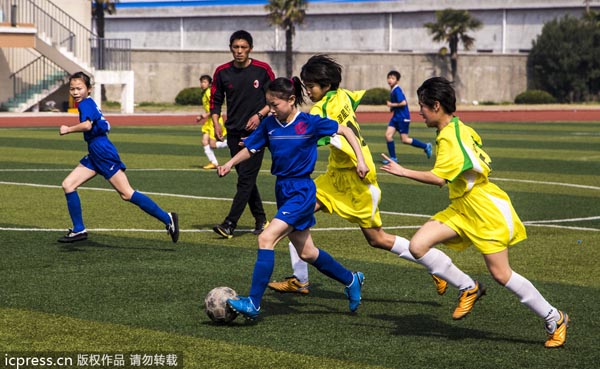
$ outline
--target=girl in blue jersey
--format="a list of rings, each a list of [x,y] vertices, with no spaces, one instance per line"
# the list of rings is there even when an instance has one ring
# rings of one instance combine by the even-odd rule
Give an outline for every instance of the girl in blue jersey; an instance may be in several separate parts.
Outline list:
[[[227,300],[229,306],[249,319],[255,319],[259,314],[262,297],[269,281],[274,267],[274,248],[278,241],[288,236],[301,258],[314,266],[325,275],[344,284],[351,312],[355,312],[360,303],[361,288],[365,277],[361,272],[352,272],[344,267],[326,252],[315,247],[310,232],[310,227],[315,224],[314,209],[316,201],[316,187],[310,176],[314,169],[317,157],[317,140],[322,137],[340,134],[347,138],[358,159],[356,171],[361,178],[367,174],[369,169],[365,162],[357,139],[351,129],[327,118],[300,112],[297,107],[304,102],[302,82],[296,77],[292,79],[278,78],[269,83],[265,95],[271,113],[245,141],[245,148],[225,164],[218,167],[218,176],[225,176],[230,172],[232,167],[245,160],[266,147],[270,150],[272,157],[271,173],[277,177],[275,192],[278,210],[274,218],[258,238],[259,249],[254,269],[249,296]]]
[[[120,195],[123,200],[132,202],[148,213],[164,223],[173,242],[177,242],[179,234],[178,218],[175,212],[168,213],[163,210],[151,199],[132,188],[125,173],[126,166],[121,160],[115,147],[107,136],[111,126],[89,94],[91,89],[90,77],[82,72],[71,75],[69,91],[71,96],[78,105],[80,123],[72,126],[62,125],[60,129],[60,136],[76,132],[83,132],[83,136],[88,145],[88,154],[81,159],[79,164],[61,183],[66,196],[68,210],[73,223],[73,228],[63,237],[57,241],[64,243],[70,243],[87,239],[87,233],[83,220],[80,199],[77,192],[77,188],[99,174],[107,180]]]

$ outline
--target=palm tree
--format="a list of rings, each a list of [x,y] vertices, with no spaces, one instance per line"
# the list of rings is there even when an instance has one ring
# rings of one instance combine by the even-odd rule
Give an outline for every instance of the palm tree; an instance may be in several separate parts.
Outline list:
[[[286,44],[285,50],[286,70],[287,77],[291,77],[293,72],[293,55],[292,51],[293,37],[295,33],[295,25],[303,22],[305,15],[305,11],[308,4],[307,0],[269,0],[269,4],[265,5],[265,9],[269,12],[268,17],[270,24],[280,27],[285,30]]]
[[[428,29],[430,34],[433,35],[433,41],[438,42],[448,42],[450,51],[451,63],[452,79],[456,81],[458,50],[458,42],[462,42],[464,49],[468,50],[474,45],[475,39],[465,32],[480,29],[483,22],[471,16],[467,10],[444,9],[435,13],[436,19],[436,23],[430,22],[423,24]]]

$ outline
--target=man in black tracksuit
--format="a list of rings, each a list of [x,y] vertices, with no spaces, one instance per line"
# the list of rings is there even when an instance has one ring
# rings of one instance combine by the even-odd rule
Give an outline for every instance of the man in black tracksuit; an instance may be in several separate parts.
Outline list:
[[[266,103],[264,87],[267,83],[275,78],[273,71],[267,63],[256,60],[249,57],[253,47],[252,36],[248,32],[241,30],[233,33],[230,38],[230,50],[233,56],[233,60],[218,67],[214,74],[211,90],[210,113],[215,124],[215,135],[218,141],[223,139],[221,127],[218,123],[222,105],[225,98],[227,107],[227,115],[225,123],[227,130],[227,143],[232,157],[244,147],[239,145],[243,138],[248,136],[258,125],[264,116],[268,114],[269,109]],[[216,225],[213,229],[216,233],[225,238],[231,238],[247,203],[255,219],[255,225],[254,234],[260,234],[268,223],[256,183],[256,179],[261,167],[264,151],[260,151],[235,167],[238,175],[237,188],[230,211],[222,224]]]

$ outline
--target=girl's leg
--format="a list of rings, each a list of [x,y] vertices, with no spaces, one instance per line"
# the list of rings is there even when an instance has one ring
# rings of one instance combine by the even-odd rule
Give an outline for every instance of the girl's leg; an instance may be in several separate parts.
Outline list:
[[[395,145],[393,137],[396,132],[396,129],[392,126],[388,126],[386,129],[385,135],[388,152],[391,159],[395,159],[397,158],[396,154]]]
[[[83,232],[85,228],[83,220],[80,199],[77,192],[77,188],[95,176],[96,172],[80,164],[62,181],[62,187],[65,193],[69,213],[72,221],[73,227],[72,232],[75,233]]]
[[[452,315],[455,320],[461,319],[470,313],[476,301],[485,294],[485,288],[479,282],[474,280],[454,265],[451,259],[439,249],[433,248],[433,246],[458,236],[454,230],[439,221],[434,220],[430,220],[421,227],[413,237],[410,242],[410,250],[418,263],[424,265],[428,270],[430,274],[437,276],[443,279],[460,290],[458,303]]]
[[[346,268],[325,251],[315,247],[309,230],[292,232],[289,237],[300,257],[305,261],[311,264],[315,267],[322,273],[331,278],[345,285],[345,293],[349,300],[349,307],[351,312],[356,311],[360,304],[361,298],[361,289],[364,282],[364,275],[360,272],[352,272]]]
[[[555,332],[560,322],[565,319],[558,310],[547,302],[547,301],[530,281],[512,270],[509,264],[508,249],[504,249],[503,251],[492,254],[483,255],[485,261],[488,269],[495,280],[517,296],[522,304],[526,306],[545,321],[547,331],[551,334]],[[565,335],[566,333],[566,324],[565,326]]]
[[[128,201],[136,205],[150,215],[161,221],[166,225],[169,226],[172,222],[171,216],[161,208],[149,197],[137,191],[132,188],[125,173],[121,170],[120,170],[112,176],[108,181],[119,194],[123,200]]]
[[[403,144],[411,145],[411,146],[423,149],[428,159],[429,158],[430,158],[432,154],[432,147],[431,143],[426,143],[414,138],[409,137],[407,133],[401,133],[400,136],[401,136],[401,140]]]
[[[259,247],[253,273],[249,296],[245,297],[239,296],[234,299],[229,299],[227,302],[232,309],[240,313],[249,319],[253,319],[258,316],[264,292],[271,277],[274,266],[274,245],[294,229],[286,223],[280,220],[275,218],[269,224],[265,230],[259,235],[258,239]]]
[[[279,219],[275,218],[258,237],[259,248],[252,278],[252,282],[249,296],[257,310],[260,306],[264,292],[271,277],[274,266],[274,248],[276,244],[292,230],[292,227]]]
[[[205,154],[207,157],[210,163],[214,165],[214,166],[218,166],[218,162],[212,148],[216,147],[215,140],[210,139],[209,135],[205,133],[203,136],[203,146]]]
[[[440,277],[452,285],[460,290],[466,290],[471,289],[476,285],[474,280],[455,266],[450,258],[440,250],[432,247],[435,245],[451,239],[457,237],[457,233],[449,227],[438,221],[434,220],[430,220],[423,225],[415,234],[410,241],[409,250],[414,257],[416,262],[424,266],[428,269],[429,273]]]

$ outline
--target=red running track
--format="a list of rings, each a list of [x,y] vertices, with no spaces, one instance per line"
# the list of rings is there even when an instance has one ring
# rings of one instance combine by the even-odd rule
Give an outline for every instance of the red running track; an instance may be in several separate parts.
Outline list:
[[[570,110],[512,110],[506,111],[484,110],[470,110],[460,111],[456,113],[465,123],[474,122],[549,122],[553,121],[568,122],[600,121],[600,109]],[[77,115],[64,113],[23,113],[19,114],[4,113],[0,115],[0,127],[58,127],[63,124],[72,125],[77,121]],[[105,114],[111,125],[188,125],[195,124],[196,114],[134,114],[130,115],[118,114]],[[390,118],[390,112],[362,112],[358,111],[357,115],[359,123],[387,123]],[[417,112],[411,112],[414,122],[422,122],[423,120]]]

